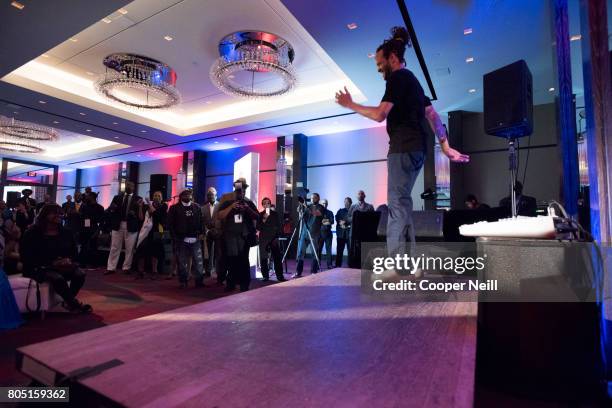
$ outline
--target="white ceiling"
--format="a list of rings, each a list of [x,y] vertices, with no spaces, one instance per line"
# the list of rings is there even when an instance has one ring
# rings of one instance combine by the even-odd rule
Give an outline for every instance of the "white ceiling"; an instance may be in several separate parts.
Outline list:
[[[358,99],[364,99],[360,91],[281,3],[279,0],[216,0],[137,0],[123,7],[126,15],[117,11],[74,36],[3,78],[4,81],[84,106],[183,136],[292,113],[291,109],[311,104],[333,106],[333,90],[346,84],[353,89]],[[249,29],[267,31],[279,35],[291,43],[295,51],[294,67],[299,81],[297,89],[286,96],[262,100],[244,100],[222,94],[209,80],[209,70],[218,56],[218,44],[220,39],[231,32]],[[101,61],[108,55],[116,52],[130,52],[154,58],[170,65],[178,74],[177,87],[183,96],[183,103],[177,107],[163,111],[134,110],[106,101],[93,91],[93,80],[105,71]],[[172,41],[165,40],[164,36],[172,36]]]

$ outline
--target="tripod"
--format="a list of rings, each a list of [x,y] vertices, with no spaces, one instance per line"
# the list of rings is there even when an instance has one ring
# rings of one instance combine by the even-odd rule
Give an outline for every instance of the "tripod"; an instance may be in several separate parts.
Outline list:
[[[299,229],[298,241],[301,237],[302,229],[305,228],[308,235],[308,237],[317,265],[320,265],[317,250],[313,242],[312,236],[308,227],[303,221],[304,216],[304,212],[306,208],[304,204],[300,204],[298,207],[298,213],[299,219],[298,224],[294,229],[291,236],[281,262],[284,263],[287,255],[292,243],[296,233]]]

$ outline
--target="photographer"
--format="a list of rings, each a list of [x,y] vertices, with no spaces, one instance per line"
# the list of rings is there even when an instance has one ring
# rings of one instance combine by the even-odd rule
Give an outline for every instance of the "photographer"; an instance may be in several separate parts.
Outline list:
[[[282,282],[286,280],[283,275],[282,256],[279,245],[278,239],[280,231],[280,221],[277,212],[271,208],[271,200],[266,197],[262,200],[262,205],[265,209],[259,215],[259,219],[256,227],[260,231],[259,236],[259,250],[261,262],[261,269],[264,282],[269,280],[268,252],[271,254],[274,265],[274,270],[278,281]]]
[[[26,231],[23,237],[21,245],[21,258],[23,262],[24,270],[23,275],[39,282],[49,282],[53,288],[64,300],[64,307],[73,312],[92,312],[91,306],[79,302],[76,297],[85,280],[85,276],[74,261],[77,250],[73,235],[61,226],[62,214],[61,207],[56,204],[48,204],[43,206],[34,226]]]
[[[229,271],[227,281],[226,292],[233,291],[238,282],[241,291],[248,291],[250,283],[249,249],[256,244],[256,234],[255,223],[259,216],[255,204],[245,196],[248,185],[243,177],[234,182],[234,192],[223,196],[219,208],[218,217],[223,223],[223,234],[225,245],[225,253]]]
[[[303,219],[303,227],[300,234],[297,251],[297,265],[295,277],[301,277],[303,272],[304,258],[308,243],[312,245],[313,252],[316,251],[319,239],[325,208],[319,203],[320,197],[318,193],[312,193],[312,202],[309,206],[302,198],[298,210]],[[312,260],[311,273],[318,273],[319,266],[316,258]]]
[[[327,269],[333,269],[332,258],[332,245],[333,235],[332,226],[334,223],[334,216],[333,212],[328,209],[328,203],[327,199],[323,199],[321,202],[325,209],[323,213],[322,223],[320,235],[317,248],[319,260],[321,261],[322,255],[323,246],[325,246],[327,262]]]

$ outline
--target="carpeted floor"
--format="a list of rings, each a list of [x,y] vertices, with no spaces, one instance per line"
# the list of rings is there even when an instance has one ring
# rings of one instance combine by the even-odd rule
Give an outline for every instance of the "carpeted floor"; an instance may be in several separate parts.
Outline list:
[[[134,275],[127,275],[120,273],[104,276],[104,269],[87,270],[87,280],[79,296],[80,300],[91,305],[93,309],[93,314],[73,314],[64,312],[59,305],[54,312],[47,313],[44,321],[39,314],[24,315],[25,324],[14,330],[0,331],[0,386],[23,386],[29,383],[30,379],[18,371],[15,366],[15,352],[17,348],[30,344],[137,318],[225,296],[229,296],[233,294],[224,292],[224,287],[217,284],[214,276],[205,280],[206,288],[195,288],[192,281],[187,289],[180,289],[176,278],[169,280],[152,280],[148,277],[136,280]],[[276,283],[274,275],[268,283],[258,279],[251,281],[251,289],[255,290],[260,287]],[[295,270],[294,262],[288,261],[289,273]],[[307,260],[304,275],[308,275],[311,266]],[[289,280],[291,274],[284,275]]]

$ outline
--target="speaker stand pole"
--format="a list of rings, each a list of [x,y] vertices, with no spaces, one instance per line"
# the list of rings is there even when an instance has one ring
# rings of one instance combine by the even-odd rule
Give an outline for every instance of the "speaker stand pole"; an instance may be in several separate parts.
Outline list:
[[[517,218],[516,193],[515,186],[517,174],[516,139],[512,137],[508,139],[509,147],[509,168],[510,172],[511,210],[512,218],[515,219]]]

